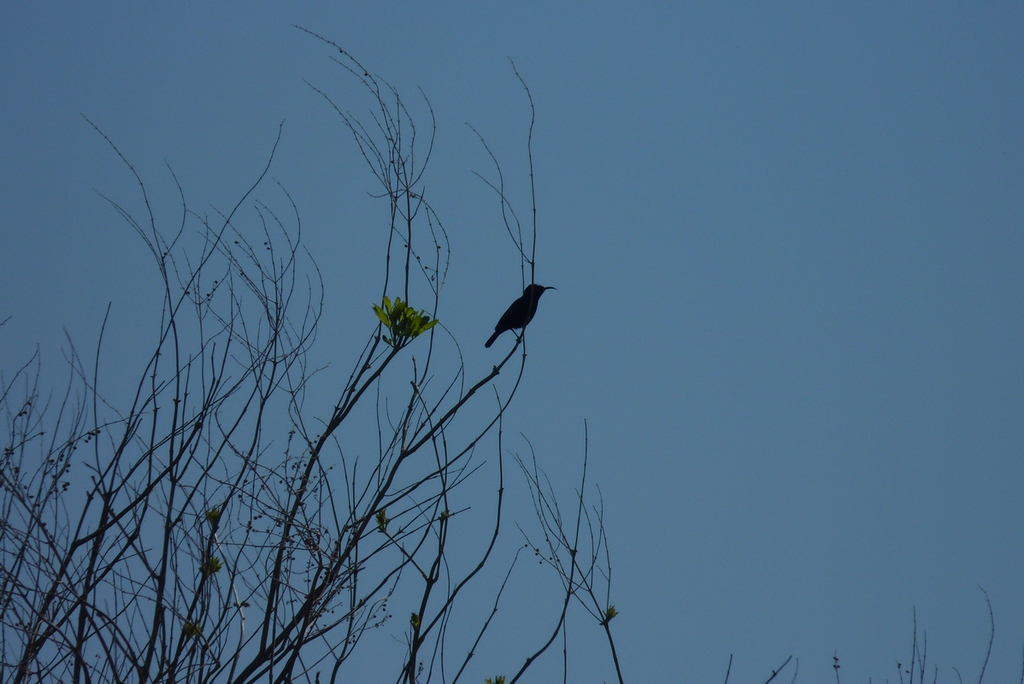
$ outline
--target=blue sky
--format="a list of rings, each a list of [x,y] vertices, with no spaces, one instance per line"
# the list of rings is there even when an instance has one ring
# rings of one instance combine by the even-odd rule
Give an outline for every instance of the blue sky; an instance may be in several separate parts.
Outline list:
[[[41,344],[45,362],[60,369],[64,327],[82,349],[94,345],[107,303],[113,305],[107,353],[127,370],[145,354],[140,322],[160,299],[144,248],[95,191],[130,204],[137,197],[130,177],[81,114],[103,128],[147,180],[158,210],[174,217],[176,195],[164,162],[199,206],[231,207],[261,170],[282,120],[284,133],[272,174],[290,189],[302,213],[305,238],[325,275],[327,306],[318,353],[346,368],[365,335],[346,335],[378,292],[381,208],[365,196],[373,184],[335,115],[304,80],[358,103],[358,92],[329,61],[329,50],[292,27],[296,23],[331,38],[415,102],[422,87],[438,118],[437,142],[426,187],[451,236],[453,263],[439,316],[463,347],[471,374],[489,368],[501,350],[482,347],[501,309],[520,291],[518,261],[501,225],[494,198],[474,174],[492,168],[466,121],[479,130],[499,156],[521,215],[529,210],[525,141],[529,111],[508,57],[532,88],[538,116],[534,140],[539,226],[537,281],[560,288],[546,297],[533,325],[526,381],[505,424],[528,437],[556,483],[571,493],[581,461],[584,419],[589,423],[591,478],[603,490],[612,553],[619,655],[629,681],[720,681],[732,653],[734,681],[760,681],[790,653],[800,658],[800,681],[825,681],[837,651],[845,682],[897,680],[894,662],[909,656],[913,607],[943,681],[977,678],[989,634],[982,586],[992,598],[997,631],[986,682],[1019,679],[1024,638],[1024,86],[1024,4],[746,3],[553,4],[250,3],[189,5],[9,2],[0,9],[0,308],[0,355],[7,370]],[[581,622],[573,634],[583,671],[612,674],[595,628]]]

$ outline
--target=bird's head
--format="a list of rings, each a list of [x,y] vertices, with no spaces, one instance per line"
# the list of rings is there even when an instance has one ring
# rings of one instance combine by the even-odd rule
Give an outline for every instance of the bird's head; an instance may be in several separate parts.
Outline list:
[[[538,300],[544,291],[558,289],[550,286],[544,286],[536,284],[529,284],[524,291],[524,297],[535,300]]]

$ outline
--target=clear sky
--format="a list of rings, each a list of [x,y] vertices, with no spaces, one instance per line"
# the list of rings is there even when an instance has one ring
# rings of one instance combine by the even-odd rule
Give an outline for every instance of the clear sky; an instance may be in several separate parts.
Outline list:
[[[0,362],[8,371],[41,343],[45,363],[60,370],[64,327],[82,350],[94,346],[106,304],[112,305],[108,353],[119,371],[142,359],[140,322],[160,301],[143,246],[96,193],[135,203],[133,181],[81,113],[110,135],[148,183],[158,210],[173,220],[176,199],[166,160],[197,207],[231,207],[261,170],[282,120],[285,130],[272,174],[290,189],[302,213],[305,238],[325,274],[327,306],[318,354],[346,369],[367,331],[346,335],[377,295],[378,245],[367,226],[385,219],[366,193],[373,184],[336,116],[305,80],[366,108],[323,46],[291,26],[297,23],[334,40],[416,103],[420,86],[437,114],[438,138],[426,186],[452,240],[453,265],[439,316],[461,343],[472,377],[490,365],[510,339],[482,348],[498,314],[520,290],[518,263],[489,190],[472,173],[491,169],[466,121],[481,131],[500,158],[520,214],[529,213],[524,147],[529,110],[507,59],[512,57],[535,96],[538,120],[534,140],[539,228],[537,281],[555,286],[532,325],[527,376],[505,429],[526,434],[556,483],[569,495],[580,467],[584,420],[589,421],[590,477],[603,491],[614,567],[613,597],[620,658],[629,681],[721,681],[731,653],[734,681],[761,681],[790,654],[800,658],[800,681],[830,681],[836,652],[845,682],[898,681],[894,662],[909,659],[913,608],[942,681],[977,681],[990,628],[982,586],[991,597],[997,630],[986,682],[1019,680],[1024,632],[1024,3],[398,3],[378,2],[121,3],[7,2],[0,6],[0,316]],[[579,621],[571,634],[581,678],[613,674],[596,627]]]

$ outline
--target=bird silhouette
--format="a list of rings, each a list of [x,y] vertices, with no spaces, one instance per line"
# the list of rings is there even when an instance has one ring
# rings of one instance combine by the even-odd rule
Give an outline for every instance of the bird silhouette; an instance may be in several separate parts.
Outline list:
[[[494,332],[486,342],[485,347],[489,348],[502,332],[512,329],[523,329],[528,325],[535,315],[539,299],[545,290],[557,288],[531,284],[526,287],[522,296],[513,302],[499,319]]]

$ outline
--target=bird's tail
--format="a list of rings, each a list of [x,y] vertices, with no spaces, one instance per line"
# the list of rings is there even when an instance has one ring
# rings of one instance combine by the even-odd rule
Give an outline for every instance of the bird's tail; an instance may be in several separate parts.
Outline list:
[[[485,343],[485,348],[490,348],[499,335],[501,331],[495,331]]]

